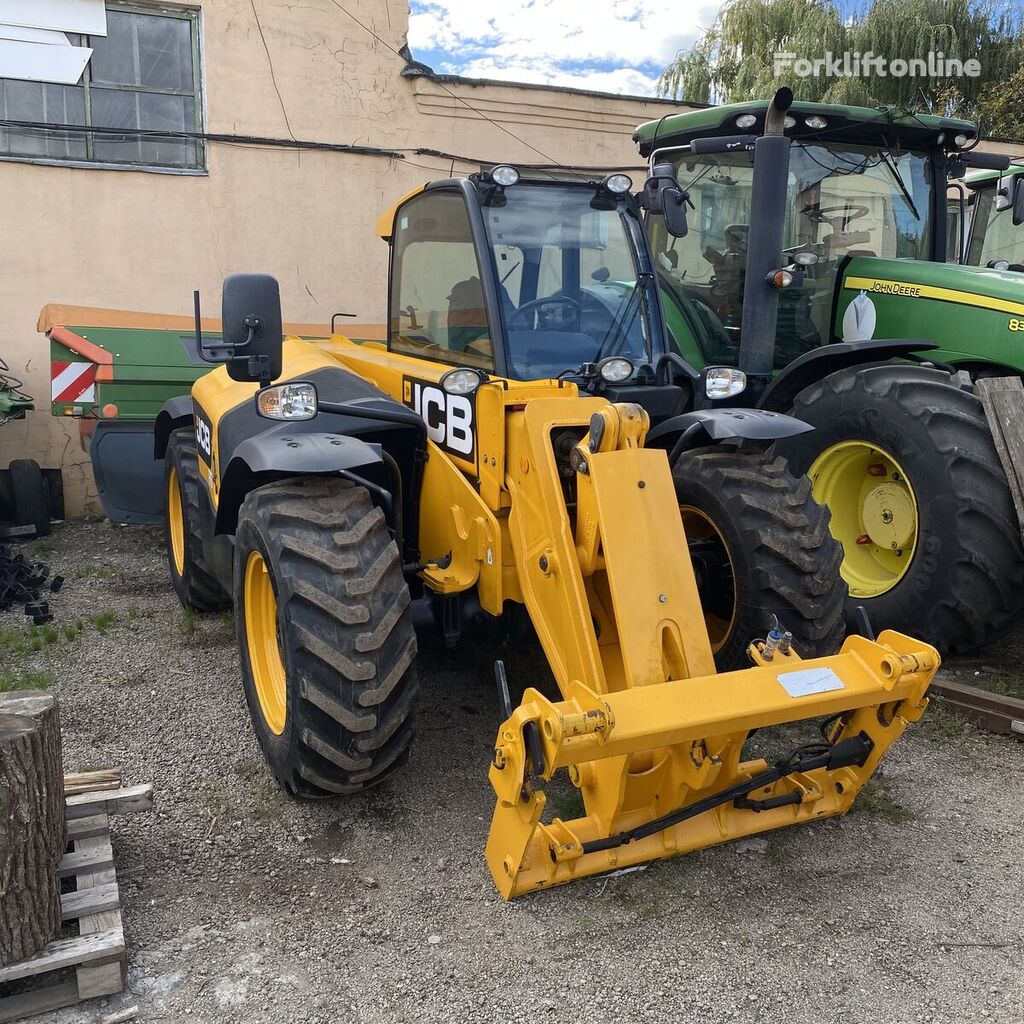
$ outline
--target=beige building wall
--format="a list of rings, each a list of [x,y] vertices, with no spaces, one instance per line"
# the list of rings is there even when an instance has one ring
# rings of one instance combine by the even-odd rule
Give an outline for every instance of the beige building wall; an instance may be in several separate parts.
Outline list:
[[[190,314],[192,289],[202,288],[208,313],[217,315],[221,278],[234,271],[255,270],[273,273],[280,282],[286,320],[325,323],[335,311],[353,312],[362,323],[384,320],[388,249],[374,234],[376,215],[394,199],[425,181],[473,170],[482,161],[638,167],[631,134],[638,124],[684,106],[544,88],[403,76],[408,10],[405,0],[347,0],[347,15],[330,0],[290,4],[255,0],[259,26],[250,0],[211,0],[200,5],[207,131],[331,143],[349,143],[403,151],[401,158],[210,143],[207,174],[196,176],[0,162],[0,352],[37,401],[38,411],[0,428],[0,467],[20,456],[63,468],[69,515],[98,510],[91,474],[73,423],[49,415],[49,349],[34,327],[41,307],[48,302]],[[467,160],[416,154],[415,149],[442,151]]]

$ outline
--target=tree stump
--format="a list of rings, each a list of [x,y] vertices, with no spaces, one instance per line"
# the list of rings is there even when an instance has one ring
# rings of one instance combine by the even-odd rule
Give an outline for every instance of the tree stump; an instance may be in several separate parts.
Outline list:
[[[66,850],[66,823],[59,715],[55,698],[41,690],[0,693],[0,967],[15,963],[35,953],[60,935],[61,921],[59,864]]]

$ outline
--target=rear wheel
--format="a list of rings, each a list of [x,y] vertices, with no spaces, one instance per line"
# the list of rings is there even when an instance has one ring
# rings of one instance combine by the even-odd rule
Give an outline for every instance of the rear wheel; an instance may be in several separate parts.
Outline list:
[[[356,792],[384,780],[406,761],[413,736],[417,682],[409,591],[402,573],[399,554],[382,514],[365,489],[341,479],[299,478],[259,487],[247,496],[239,513],[234,562],[235,618],[247,701],[259,743],[276,778],[292,793],[309,798]]]
[[[720,672],[748,667],[747,646],[770,631],[774,618],[793,633],[796,649],[804,658],[834,654],[843,640],[846,587],[838,572],[843,553],[828,531],[828,513],[811,499],[809,481],[792,477],[783,459],[760,452],[737,452],[716,449],[685,452],[673,465],[673,475],[715,661]]]
[[[200,477],[195,439],[191,426],[174,430],[170,436],[166,456],[165,483],[166,487],[165,540],[168,565],[174,590],[183,606],[200,611],[216,611],[230,607],[229,597],[214,575],[204,555],[202,524],[202,489],[205,485]]]
[[[815,431],[779,441],[775,448],[788,457],[795,472],[809,473],[815,497],[832,509],[832,532],[844,547],[843,575],[850,587],[850,609],[863,604],[876,628],[891,627],[919,637],[944,650],[963,651],[985,642],[1003,630],[1024,603],[1024,550],[1009,488],[980,401],[942,370],[902,365],[887,365],[836,372],[798,394],[792,413],[816,427]]]

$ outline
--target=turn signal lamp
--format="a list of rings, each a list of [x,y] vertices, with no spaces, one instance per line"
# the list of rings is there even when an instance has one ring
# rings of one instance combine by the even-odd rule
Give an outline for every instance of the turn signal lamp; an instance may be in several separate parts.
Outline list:
[[[299,421],[310,420],[316,416],[318,407],[316,387],[310,382],[295,382],[281,385],[262,388],[256,395],[256,406],[258,415],[268,419],[286,421]]]

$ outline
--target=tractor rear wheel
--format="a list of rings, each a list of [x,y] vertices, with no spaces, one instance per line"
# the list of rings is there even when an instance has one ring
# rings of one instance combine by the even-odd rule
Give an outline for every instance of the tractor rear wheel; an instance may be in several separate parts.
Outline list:
[[[846,587],[838,572],[843,552],[828,531],[828,513],[811,499],[809,480],[793,478],[784,460],[761,452],[737,452],[718,449],[686,451],[675,462],[672,471],[717,669],[725,672],[750,666],[746,650],[752,640],[765,637],[775,618],[793,634],[796,651],[806,658],[834,654],[843,640]]]
[[[168,563],[173,587],[182,605],[203,612],[223,610],[230,606],[230,599],[214,575],[204,556],[201,492],[204,485],[199,473],[196,442],[192,427],[183,427],[171,432],[165,459],[166,508],[165,513],[165,540]]]
[[[814,431],[777,442],[776,449],[788,458],[794,471],[809,473],[815,498],[832,509],[832,532],[844,547],[843,574],[850,587],[849,610],[863,604],[876,629],[891,627],[926,640],[944,651],[964,651],[984,643],[1003,630],[1024,604],[1024,550],[1011,494],[979,399],[946,372],[931,368],[890,364],[836,372],[799,393],[792,414],[817,427]]]
[[[295,478],[259,487],[248,494],[239,512],[234,561],[235,619],[246,698],[259,742],[274,775],[289,792],[306,798],[357,792],[384,780],[407,760],[414,729],[417,677],[414,663],[416,651],[408,587],[403,576],[399,554],[380,509],[374,506],[366,489],[340,478]]]

